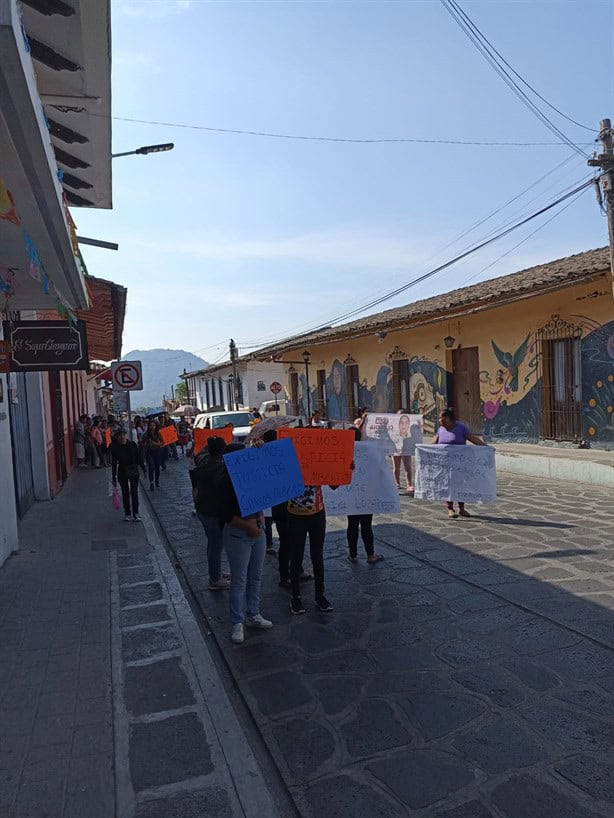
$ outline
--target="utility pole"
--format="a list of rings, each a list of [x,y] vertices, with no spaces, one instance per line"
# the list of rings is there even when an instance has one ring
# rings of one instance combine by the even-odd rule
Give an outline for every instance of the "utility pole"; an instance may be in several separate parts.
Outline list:
[[[600,190],[603,193],[608,223],[610,262],[611,287],[614,294],[614,148],[611,121],[608,117],[600,122],[599,138],[602,145],[602,152],[587,161],[589,166],[600,168],[602,172],[599,180]],[[601,192],[599,195],[601,200]]]
[[[232,397],[233,409],[236,411],[238,407],[237,404],[237,366],[236,362],[237,358],[237,348],[233,339],[230,339],[230,345],[229,349],[230,353],[230,359],[232,366],[233,381],[232,390]]]

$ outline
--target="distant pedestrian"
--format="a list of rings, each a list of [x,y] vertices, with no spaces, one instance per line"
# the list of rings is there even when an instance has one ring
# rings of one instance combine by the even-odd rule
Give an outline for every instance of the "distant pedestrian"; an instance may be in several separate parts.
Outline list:
[[[93,464],[96,468],[100,468],[102,465],[102,450],[103,438],[99,427],[100,421],[98,417],[93,420],[90,432],[93,449],[92,456],[93,454]]]
[[[225,441],[218,437],[210,437],[207,442],[208,457],[201,461],[200,465],[189,471],[193,489],[194,508],[206,534],[209,583],[209,591],[227,590],[230,586],[228,579],[222,576],[221,563],[224,544],[223,540],[222,525],[219,516],[221,501],[219,492],[225,476],[225,469],[223,454],[226,447]]]
[[[479,446],[485,446],[484,441],[478,436],[473,434],[465,424],[457,420],[454,408],[450,407],[442,411],[439,418],[440,425],[433,442],[437,444],[458,445],[466,445],[467,441]],[[451,518],[466,517],[472,516],[465,508],[465,503],[461,501],[458,502],[458,513],[454,510],[454,501],[447,501],[448,516]]]
[[[111,446],[112,474],[113,484],[120,483],[126,521],[140,521],[139,512],[139,476],[138,471],[140,466],[145,471],[142,452],[137,445],[129,439],[127,429],[122,429],[114,439]]]
[[[142,443],[147,463],[150,486],[150,491],[154,492],[154,480],[156,487],[159,487],[160,471],[162,460],[162,455],[164,448],[164,443],[160,434],[158,425],[153,419],[148,424],[147,430],[143,436]]]
[[[230,566],[231,577],[229,599],[230,619],[232,627],[231,638],[236,645],[244,642],[244,626],[262,629],[268,629],[274,626],[272,622],[264,618],[260,612],[260,594],[262,573],[266,547],[263,515],[261,511],[242,518],[236,494],[226,469],[220,485],[220,519],[223,524],[223,539]],[[241,444],[230,444],[226,450],[226,454],[246,448]]]
[[[310,419],[309,426],[317,428],[325,428],[325,422],[323,421],[322,414],[320,410],[315,410],[312,414]]]
[[[349,561],[355,564],[358,560],[357,545],[360,532],[369,564],[381,561],[384,557],[375,553],[374,546],[374,536],[372,526],[373,514],[365,514],[361,515],[348,515],[348,522],[346,534],[349,550]],[[357,442],[361,440],[361,430],[357,427],[355,431],[355,439]]]
[[[77,465],[81,467],[85,466],[86,455],[85,444],[85,424],[87,417],[86,415],[81,415],[78,421],[75,425],[73,436],[73,440],[75,452],[75,457],[77,461]]]

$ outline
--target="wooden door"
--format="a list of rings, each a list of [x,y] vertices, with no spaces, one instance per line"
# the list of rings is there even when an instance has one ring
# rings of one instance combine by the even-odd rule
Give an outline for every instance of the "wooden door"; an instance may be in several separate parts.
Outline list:
[[[409,363],[407,359],[398,359],[392,362],[393,403],[393,408],[395,412],[402,410],[409,413],[412,409],[409,392]]]
[[[452,350],[453,402],[458,419],[463,422],[473,431],[480,433],[482,426],[480,395],[479,366],[479,352],[476,346]]]
[[[347,419],[351,421],[357,418],[359,406],[359,369],[357,364],[346,365],[348,397],[348,408],[349,416]]]

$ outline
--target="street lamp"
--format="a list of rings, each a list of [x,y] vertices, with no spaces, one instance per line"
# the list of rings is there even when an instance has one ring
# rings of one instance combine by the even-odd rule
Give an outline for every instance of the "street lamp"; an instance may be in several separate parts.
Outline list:
[[[132,151],[111,154],[113,158],[121,157],[131,155],[147,155],[153,153],[164,152],[172,150],[174,147],[174,143],[165,143],[161,144],[140,147]]]
[[[310,390],[309,375],[309,371],[310,355],[309,351],[305,350],[302,355],[303,360],[305,365],[306,383],[307,399],[307,414],[308,422],[311,415]]]

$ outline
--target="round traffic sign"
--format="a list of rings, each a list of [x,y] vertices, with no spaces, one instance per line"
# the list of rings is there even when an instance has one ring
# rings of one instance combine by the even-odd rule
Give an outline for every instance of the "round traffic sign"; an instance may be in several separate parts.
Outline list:
[[[121,364],[115,369],[114,378],[115,383],[120,389],[127,390],[135,388],[139,383],[141,375],[139,369],[131,363],[126,362]]]
[[[276,381],[270,384],[270,390],[274,395],[281,393],[283,388],[281,384]]]

